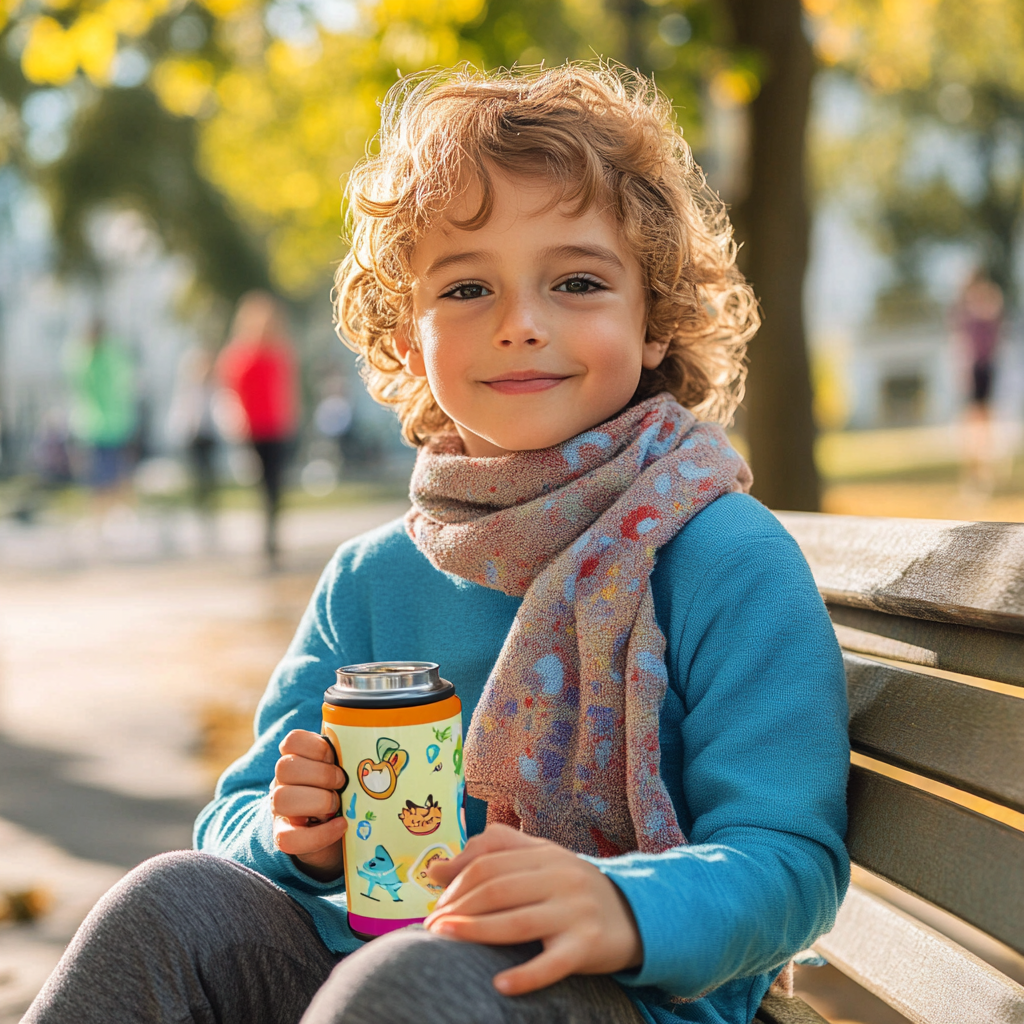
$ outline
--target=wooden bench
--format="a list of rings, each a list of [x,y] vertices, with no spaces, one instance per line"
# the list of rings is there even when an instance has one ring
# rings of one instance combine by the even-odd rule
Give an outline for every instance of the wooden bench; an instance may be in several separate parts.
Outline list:
[[[806,555],[843,647],[850,704],[851,767],[847,846],[864,882],[878,878],[920,898],[1001,943],[1010,957],[1024,954],[1024,524],[965,523],[781,513],[779,517]],[[1024,988],[982,958],[854,880],[833,929],[813,949],[849,977],[918,1024],[1023,1024]],[[757,1015],[762,1024],[814,1024],[825,1020],[799,999],[769,994]]]

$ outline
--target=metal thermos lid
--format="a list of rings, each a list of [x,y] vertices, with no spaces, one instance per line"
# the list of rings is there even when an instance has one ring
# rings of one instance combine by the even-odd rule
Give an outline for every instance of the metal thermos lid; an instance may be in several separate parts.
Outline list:
[[[440,677],[438,664],[430,662],[409,662],[379,662],[350,665],[336,669],[337,682],[324,693],[324,701],[329,704],[348,707],[404,707],[437,702],[455,694],[454,685]]]

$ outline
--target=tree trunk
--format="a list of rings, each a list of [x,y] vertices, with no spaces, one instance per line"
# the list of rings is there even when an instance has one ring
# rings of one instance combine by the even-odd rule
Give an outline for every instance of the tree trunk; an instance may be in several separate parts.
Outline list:
[[[639,70],[646,74],[650,73],[646,65],[643,23],[649,8],[645,0],[612,0],[611,8],[621,18],[623,35],[619,47],[618,58],[629,70]]]
[[[819,479],[813,456],[815,430],[802,307],[802,288],[808,252],[809,224],[805,177],[805,137],[813,69],[813,55],[802,28],[801,0],[727,0],[738,46],[757,52],[762,62],[761,90],[751,106],[749,190],[735,213],[738,240],[742,243],[740,264],[762,303],[763,326],[751,345],[746,405],[748,438],[755,479],[754,494],[770,508],[813,511],[819,509]]]

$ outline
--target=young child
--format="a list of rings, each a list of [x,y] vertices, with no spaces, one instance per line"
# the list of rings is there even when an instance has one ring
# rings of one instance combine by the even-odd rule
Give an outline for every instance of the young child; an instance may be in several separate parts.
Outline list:
[[[626,83],[610,70],[572,65],[541,72],[439,74],[394,95],[386,107],[379,151],[351,177],[352,251],[338,272],[337,313],[344,339],[362,355],[370,393],[396,409],[406,438],[419,447],[408,517],[343,545],[329,565],[257,712],[253,749],[228,769],[196,827],[197,853],[167,854],[139,867],[104,898],[82,928],[26,1022],[368,1022],[685,1021],[747,1024],[782,966],[831,926],[849,878],[843,841],[848,756],[844,672],[828,617],[797,547],[771,514],[746,494],[751,476],[721,431],[741,396],[745,344],[758,325],[754,297],[736,269],[729,222],[673,123],[669,104],[641,80]],[[341,664],[404,659],[438,661],[465,708],[468,846],[433,874],[447,889],[426,924],[361,944],[347,927],[340,842],[347,826],[337,790],[344,780],[319,732],[321,697]]]

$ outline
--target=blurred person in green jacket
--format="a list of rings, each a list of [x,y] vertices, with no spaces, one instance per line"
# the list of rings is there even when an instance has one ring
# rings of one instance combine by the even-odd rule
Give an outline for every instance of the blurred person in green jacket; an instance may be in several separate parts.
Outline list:
[[[109,335],[101,319],[95,318],[86,337],[70,347],[67,358],[67,370],[71,393],[71,402],[69,422],[71,433],[86,455],[86,480],[96,495],[105,499],[114,498],[122,491],[131,467],[129,447],[136,431],[137,415],[135,372],[131,357],[118,342]]]

